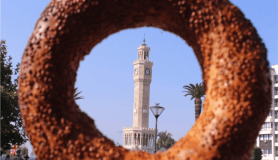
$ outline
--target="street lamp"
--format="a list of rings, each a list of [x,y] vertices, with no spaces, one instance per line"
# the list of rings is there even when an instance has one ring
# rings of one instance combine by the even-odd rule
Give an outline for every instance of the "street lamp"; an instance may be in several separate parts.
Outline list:
[[[157,106],[161,103],[156,103],[156,106],[154,106],[150,107],[150,108],[156,119],[155,135],[155,149],[154,153],[156,153],[156,145],[157,131],[157,120],[158,118],[164,110],[166,108],[159,106]]]

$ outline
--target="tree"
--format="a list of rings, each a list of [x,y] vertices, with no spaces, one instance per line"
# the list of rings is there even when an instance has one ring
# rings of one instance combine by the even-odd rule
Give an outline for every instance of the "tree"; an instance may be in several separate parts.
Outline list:
[[[14,144],[20,145],[26,142],[27,141],[27,137],[24,132],[22,126],[22,120],[17,100],[18,100],[17,89],[17,82],[18,76],[12,83],[12,74],[16,75],[19,71],[19,64],[16,65],[16,69],[13,71],[12,67],[11,56],[7,57],[7,48],[4,40],[1,40],[1,87],[1,142],[1,155],[4,150],[11,149],[11,145],[16,145]]]
[[[22,155],[21,148],[18,148],[16,151],[16,155],[17,157],[21,157]]]
[[[73,96],[75,100],[82,99],[83,99],[85,98],[81,96],[77,96],[81,93],[82,93],[82,91],[78,91],[78,87],[74,89],[74,95]]]
[[[24,146],[24,147],[21,148],[21,155],[25,157],[27,154],[28,156],[28,148]]]
[[[171,133],[167,133],[167,131],[161,131],[163,132],[159,132],[158,135],[160,137],[157,142],[158,149],[161,149],[159,148],[163,147],[167,149],[171,147],[175,142],[173,138],[172,139],[172,135]]]
[[[7,155],[11,155],[10,151],[11,153],[10,149],[7,150],[6,151],[5,149],[4,154],[6,154],[7,157]]]
[[[176,143],[176,142],[171,136],[166,142],[166,149],[168,149]]]
[[[261,160],[262,158],[262,153],[261,148],[254,146],[253,151],[252,149],[252,153],[250,159],[251,160]]]
[[[203,90],[203,85],[201,82],[200,84],[196,83],[195,87],[193,84],[186,85],[182,87],[187,90],[186,91],[183,91],[187,93],[183,96],[187,96],[191,95],[191,100],[194,99],[195,107],[195,122],[200,115],[201,113],[201,106],[202,102],[201,97],[204,97],[205,94]]]

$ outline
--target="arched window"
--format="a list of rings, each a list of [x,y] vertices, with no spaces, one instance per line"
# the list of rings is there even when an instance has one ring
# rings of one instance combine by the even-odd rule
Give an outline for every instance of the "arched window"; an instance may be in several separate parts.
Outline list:
[[[153,146],[153,142],[154,138],[152,134],[151,136],[151,139],[150,144],[152,148]]]
[[[126,134],[124,134],[124,144],[122,145],[126,145]]]
[[[148,143],[147,141],[149,147],[150,145],[150,134],[148,134]]]
[[[145,133],[143,136],[143,146],[145,146]]]
[[[129,137],[129,146],[131,146],[132,142],[132,134],[130,132]]]
[[[135,146],[137,141],[136,140],[136,133],[134,133],[134,142]]]
[[[138,138],[137,145],[140,145],[140,133],[138,133]]]
[[[125,145],[128,145],[128,134],[125,134]]]

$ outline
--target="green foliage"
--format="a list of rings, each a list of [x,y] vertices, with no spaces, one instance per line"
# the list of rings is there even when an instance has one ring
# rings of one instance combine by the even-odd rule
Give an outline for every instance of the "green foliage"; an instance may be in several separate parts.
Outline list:
[[[175,142],[176,141],[172,138],[172,134],[171,133],[167,133],[167,131],[163,131],[158,133],[159,138],[157,142],[158,149],[161,149],[159,148],[163,147],[167,149],[171,147]]]
[[[187,90],[183,92],[185,92],[187,93],[183,96],[191,96],[191,100],[194,99],[196,100],[194,100],[195,106],[195,121],[198,118],[201,113],[201,106],[202,102],[201,97],[204,97],[205,94],[203,90],[203,85],[201,82],[200,84],[196,83],[195,87],[193,84],[186,85],[182,87]]]
[[[12,65],[11,59],[13,58],[7,56],[7,48],[4,40],[1,40],[1,96],[1,152],[7,149],[11,149],[11,145],[16,145],[14,144],[20,145],[26,142],[27,138],[25,134],[24,133],[22,126],[22,120],[17,100],[18,100],[17,89],[17,77],[12,83],[12,74],[16,75],[19,71],[19,64],[17,64],[17,67],[13,72]]]
[[[83,99],[85,98],[81,96],[77,96],[81,93],[82,93],[82,91],[78,91],[78,87],[74,89],[74,95],[73,96],[75,100],[82,99]]]
[[[200,98],[204,96],[205,94],[203,90],[203,85],[201,82],[200,84],[196,83],[195,87],[193,84],[186,85],[182,87],[187,90],[183,92],[185,92],[187,93],[183,96],[191,96],[191,100],[194,99]]]
[[[261,148],[254,146],[253,151],[252,149],[252,153],[250,159],[251,160],[261,160],[262,158],[262,153]]]
[[[11,151],[12,150],[8,149],[4,151],[4,154],[6,154],[6,156],[9,155],[11,155],[10,151],[11,153]]]
[[[28,148],[26,147],[22,147],[21,150],[21,155],[25,157],[27,154],[28,156]]]
[[[21,149],[17,149],[16,152],[16,156],[21,157],[22,156],[21,151]]]

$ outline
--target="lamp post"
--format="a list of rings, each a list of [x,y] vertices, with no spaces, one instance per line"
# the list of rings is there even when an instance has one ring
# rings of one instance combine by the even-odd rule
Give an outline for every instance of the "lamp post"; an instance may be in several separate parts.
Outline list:
[[[165,108],[158,105],[161,103],[156,103],[156,105],[151,107],[150,108],[156,119],[155,135],[155,149],[154,153],[156,153],[156,146],[157,132],[157,120],[158,118],[164,110]]]

